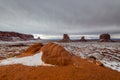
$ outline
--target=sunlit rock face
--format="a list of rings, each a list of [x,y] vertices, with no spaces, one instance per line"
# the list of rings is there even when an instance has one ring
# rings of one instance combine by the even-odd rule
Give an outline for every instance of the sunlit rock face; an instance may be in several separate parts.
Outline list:
[[[72,62],[71,57],[72,57],[70,53],[67,51],[61,46],[57,44],[53,43],[49,43],[47,44],[41,48],[41,49],[43,53],[42,57],[42,61],[48,64],[57,65],[67,65],[72,64]]]
[[[32,36],[33,35],[19,33],[15,32],[8,32],[0,31],[0,40],[5,41],[11,41],[24,40],[31,40],[35,38]]]
[[[82,42],[86,42],[87,41],[83,35],[80,40]]]
[[[71,41],[68,34],[63,34],[63,39],[59,41],[62,42],[70,42]]]
[[[41,43],[36,43],[32,45],[25,50],[20,56],[20,57],[23,56],[28,56],[33,55],[41,51],[41,49],[43,46],[43,44]]]
[[[111,41],[111,37],[110,34],[101,34],[100,37],[99,37],[101,42],[107,42]]]

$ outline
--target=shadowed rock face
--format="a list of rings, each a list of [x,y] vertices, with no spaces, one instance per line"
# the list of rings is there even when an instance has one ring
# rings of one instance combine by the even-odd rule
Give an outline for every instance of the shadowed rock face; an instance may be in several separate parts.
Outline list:
[[[20,56],[20,57],[24,56],[28,56],[33,55],[41,51],[41,49],[43,46],[43,44],[41,43],[36,43],[32,45],[25,50]]]
[[[70,39],[68,35],[69,34],[64,34],[63,37],[63,39],[67,39],[65,40]]]
[[[63,34],[63,39],[59,42],[70,42],[71,41],[68,35],[69,34]]]
[[[46,45],[42,47],[43,56],[42,57],[43,62],[50,64],[57,65],[67,65],[72,63],[71,57],[72,57],[68,51],[67,51],[61,46],[57,44],[53,43],[50,43],[46,44]]]
[[[87,41],[83,35],[80,40],[80,41],[85,42]]]
[[[18,33],[16,32],[6,32],[0,31],[0,40],[5,41],[10,41],[23,40],[30,40],[35,38],[31,35]]]
[[[101,34],[100,37],[99,37],[101,42],[107,42],[111,41],[111,37],[110,34]]]

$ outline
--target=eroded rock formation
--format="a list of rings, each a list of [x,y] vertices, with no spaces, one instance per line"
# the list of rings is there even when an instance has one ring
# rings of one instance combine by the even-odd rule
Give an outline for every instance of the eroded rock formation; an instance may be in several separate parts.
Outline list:
[[[107,42],[111,41],[111,37],[110,34],[101,34],[100,37],[99,37],[101,42]]]
[[[80,40],[80,41],[85,42],[87,41],[83,35]]]
[[[59,41],[62,42],[70,42],[71,41],[68,35],[69,34],[63,34],[63,39]]]
[[[5,41],[11,41],[24,40],[31,40],[35,38],[31,35],[27,34],[23,34],[15,32],[8,32],[0,31],[0,40]]]
[[[20,57],[24,56],[28,56],[33,55],[41,51],[41,49],[43,46],[43,44],[41,43],[36,43],[34,44],[29,47],[20,55],[18,56]]]
[[[46,45],[42,47],[42,51],[43,53],[42,58],[43,62],[48,63],[46,64],[60,65],[67,65],[72,64],[72,58],[71,60],[72,56],[72,55],[61,46],[57,44],[53,43],[50,43],[46,44]]]

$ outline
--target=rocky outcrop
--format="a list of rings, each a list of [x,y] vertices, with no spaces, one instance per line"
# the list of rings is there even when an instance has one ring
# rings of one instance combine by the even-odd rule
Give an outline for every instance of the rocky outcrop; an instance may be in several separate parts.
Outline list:
[[[71,41],[68,35],[69,34],[63,34],[63,39],[59,41],[62,42],[70,42]]]
[[[60,65],[67,65],[72,63],[72,59],[70,58],[72,58],[71,54],[67,51],[61,46],[57,44],[53,43],[50,43],[46,44],[46,45],[41,48],[43,49],[41,49],[43,53],[42,58],[43,62],[48,63],[46,64]]]
[[[99,38],[100,40],[100,42],[108,42],[112,41],[111,38],[110,34],[101,34]]]
[[[18,56],[20,57],[24,56],[28,56],[33,55],[41,51],[41,49],[43,46],[43,44],[41,43],[36,43],[34,44],[29,47],[20,55]]]
[[[36,39],[41,40],[41,38],[39,37]]]
[[[23,53],[16,57],[19,57],[29,56],[42,52],[42,61],[46,64],[58,65],[62,66],[67,65],[73,65],[78,66],[78,62],[79,63],[77,60],[75,55],[71,54],[66,50],[64,49],[65,48],[55,43],[49,43],[45,45],[44,45],[41,43],[37,43],[35,44],[34,44],[27,48]]]
[[[83,35],[80,40],[82,42],[86,42],[87,41]]]
[[[35,38],[32,36],[33,35],[19,33],[15,32],[8,32],[0,31],[0,40],[3,41],[11,41],[24,40],[31,40]]]

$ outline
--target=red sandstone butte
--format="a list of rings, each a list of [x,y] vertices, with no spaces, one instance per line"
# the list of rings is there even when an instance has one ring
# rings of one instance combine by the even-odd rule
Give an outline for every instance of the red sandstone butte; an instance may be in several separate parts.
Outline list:
[[[63,34],[63,39],[59,41],[62,42],[70,42],[71,41],[68,35],[69,34]]]
[[[102,34],[99,36],[100,42],[108,42],[112,41],[111,38],[110,34]]]
[[[0,31],[0,40],[5,41],[11,41],[24,40],[30,40],[34,39],[33,35],[27,34],[25,34],[14,32]]]

